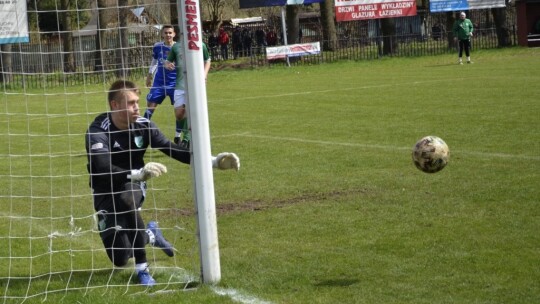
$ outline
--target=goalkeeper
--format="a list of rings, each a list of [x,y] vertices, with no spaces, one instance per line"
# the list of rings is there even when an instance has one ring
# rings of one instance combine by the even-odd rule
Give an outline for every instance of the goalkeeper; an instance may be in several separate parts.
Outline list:
[[[169,256],[174,256],[173,247],[163,236],[155,221],[149,222],[146,228],[140,213],[140,209],[145,199],[146,185],[145,181],[153,177],[157,177],[167,172],[166,167],[160,163],[150,162],[145,164],[143,159],[146,149],[150,146],[179,161],[188,164],[190,163],[190,152],[185,148],[170,142],[154,123],[140,115],[139,108],[140,89],[132,82],[119,79],[111,85],[108,95],[110,111],[97,116],[88,129],[86,134],[87,168],[90,175],[90,186],[93,191],[94,207],[98,215],[98,228],[109,259],[118,267],[125,266],[132,256],[135,260],[135,269],[140,284],[150,286],[156,283],[149,273],[145,248],[147,243],[160,248]],[[239,170],[240,162],[235,153],[223,152],[212,158],[213,168]]]

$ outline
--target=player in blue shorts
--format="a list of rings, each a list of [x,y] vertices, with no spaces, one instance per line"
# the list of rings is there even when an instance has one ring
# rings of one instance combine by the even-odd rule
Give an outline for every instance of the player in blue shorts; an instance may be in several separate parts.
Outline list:
[[[164,25],[161,31],[163,41],[155,43],[152,50],[152,60],[146,80],[146,86],[151,88],[146,98],[147,100],[147,107],[143,117],[150,119],[158,105],[162,103],[167,96],[169,97],[172,105],[174,104],[174,93],[177,75],[176,70],[169,70],[165,68],[163,64],[167,57],[173,44],[175,43],[174,39],[176,35],[173,25]]]

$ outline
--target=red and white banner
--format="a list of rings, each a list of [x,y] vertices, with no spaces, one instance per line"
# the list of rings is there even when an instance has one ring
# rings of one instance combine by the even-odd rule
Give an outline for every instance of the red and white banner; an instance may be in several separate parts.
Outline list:
[[[408,16],[413,16],[417,14],[416,0],[347,0],[335,0],[335,12],[337,21],[348,21],[387,18],[390,18]]]
[[[271,47],[266,47],[266,54],[267,60],[284,59],[282,58],[308,55],[315,55],[320,53],[320,42],[316,42],[310,43],[287,45],[285,46]]]

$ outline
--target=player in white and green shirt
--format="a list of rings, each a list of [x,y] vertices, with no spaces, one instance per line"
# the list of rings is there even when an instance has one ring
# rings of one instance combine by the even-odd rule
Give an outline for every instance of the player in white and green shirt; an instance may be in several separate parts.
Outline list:
[[[183,75],[184,65],[183,67],[182,48],[181,50],[182,44],[178,42],[172,46],[167,58],[168,63],[173,63],[177,73],[174,97],[174,105],[176,120],[176,132],[174,142],[188,148],[191,138],[191,133],[189,129],[185,112],[186,95],[185,94],[185,81]],[[211,59],[210,58],[208,49],[205,43],[202,43],[203,49],[203,55],[205,78],[206,79],[210,66]]]

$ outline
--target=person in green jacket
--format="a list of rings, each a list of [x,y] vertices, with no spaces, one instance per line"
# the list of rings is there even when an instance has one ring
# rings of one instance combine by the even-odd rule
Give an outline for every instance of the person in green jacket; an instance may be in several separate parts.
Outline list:
[[[454,41],[459,41],[459,64],[463,64],[462,59],[463,49],[467,57],[467,63],[471,64],[470,53],[470,39],[473,35],[473,25],[471,21],[466,18],[465,12],[461,12],[458,20],[456,20],[453,26]]]

